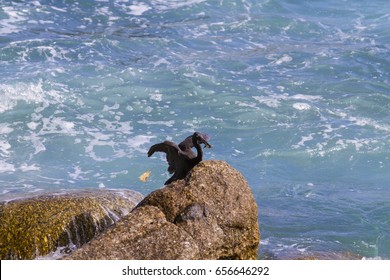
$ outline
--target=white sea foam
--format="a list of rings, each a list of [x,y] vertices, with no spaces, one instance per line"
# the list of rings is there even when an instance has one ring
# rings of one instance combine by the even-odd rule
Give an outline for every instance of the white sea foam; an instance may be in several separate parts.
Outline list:
[[[11,146],[7,140],[1,140],[0,138],[0,156],[5,157],[9,155],[10,153],[9,149],[10,151]]]
[[[116,172],[111,172],[110,177],[111,178],[116,178],[121,175],[125,175],[129,173],[128,170],[124,170]]]
[[[7,35],[13,33],[19,32],[23,29],[23,25],[21,23],[27,20],[27,17],[25,13],[21,11],[16,10],[14,7],[10,6],[4,6],[3,8],[2,6],[2,11],[6,14],[7,18],[1,19],[0,22],[0,35]]]
[[[139,152],[144,153],[148,150],[142,147],[145,146],[143,145],[150,143],[151,139],[155,138],[154,136],[144,135],[138,135],[128,139],[127,143],[130,148]]]
[[[148,114],[152,112],[153,110],[154,109],[150,106],[148,106],[145,108],[145,112]]]
[[[381,131],[386,132],[390,132],[390,125],[388,125],[384,123],[380,123],[370,118],[364,117],[360,117],[352,116],[346,112],[339,110],[337,110],[333,111],[328,109],[327,112],[340,118],[348,121],[357,126],[369,126]]]
[[[80,166],[75,166],[74,168],[74,172],[70,172],[68,173],[69,177],[73,179],[74,180],[75,180],[79,179],[81,174],[82,174],[82,171]]]
[[[115,121],[110,121],[106,119],[99,120],[99,122],[105,125],[105,130],[110,131],[114,131],[119,132],[122,134],[129,134],[132,132],[133,128],[130,121],[125,122],[121,122],[117,120]]]
[[[351,145],[354,146],[356,151],[358,152],[362,150],[364,148],[368,148],[379,143],[379,141],[378,140],[370,139],[339,139],[336,143],[337,145],[343,149],[345,149],[349,146]]]
[[[46,148],[44,144],[43,145],[44,139],[42,139],[36,134],[34,133],[24,138],[26,140],[31,141],[32,144],[34,148],[35,149],[34,154],[35,155],[41,152],[46,151]]]
[[[239,106],[240,107],[247,107],[256,109],[258,108],[255,103],[249,102],[251,103],[239,101],[235,101],[235,104]]]
[[[131,134],[131,130],[130,121],[125,123],[118,123],[121,124],[128,124],[125,126],[119,126],[113,129],[114,134],[104,133],[98,130],[86,129],[86,133],[93,138],[88,139],[88,144],[85,149],[86,154],[91,158],[96,161],[103,162],[109,162],[116,158],[120,158],[127,157],[131,156],[132,152],[137,151],[144,153],[147,150],[142,146],[149,143],[153,136],[143,135],[138,135],[131,137],[127,136],[124,138],[119,135]],[[109,125],[111,122],[104,121]],[[77,173],[73,174],[77,176]]]
[[[114,105],[110,107],[111,106],[105,105],[104,106],[102,111],[104,112],[108,112],[114,110],[118,110],[120,107],[121,106],[117,103],[114,104]]]
[[[69,59],[65,56],[69,53],[63,49],[57,47],[49,46],[39,46],[34,49],[35,50],[41,55],[45,57],[47,61],[52,62],[53,62],[57,59],[70,61],[69,60],[71,59]],[[65,70],[59,68],[57,69],[53,70],[55,71],[58,71],[60,73]],[[55,72],[51,72],[54,73],[55,76]]]
[[[34,193],[44,191],[44,189],[40,188],[34,188],[30,190],[27,191],[30,193]]]
[[[143,14],[147,11],[151,9],[151,7],[145,3],[143,2],[138,2],[140,3],[133,4],[129,6],[130,11],[129,14],[137,16],[139,16]]]
[[[14,131],[15,130],[11,127],[10,126],[9,124],[1,123],[0,124],[0,137],[3,133],[4,136],[4,134],[8,134]]]
[[[13,109],[17,104],[19,102],[25,102],[29,104],[42,104],[46,107],[53,103],[60,103],[63,99],[57,91],[53,90],[45,90],[43,87],[43,83],[41,80],[35,83],[17,83],[12,85],[8,84],[0,84],[0,113]]]
[[[9,191],[11,190],[5,189],[1,191],[2,196],[3,195],[11,192]]]
[[[293,106],[293,108],[301,111],[308,110],[312,109],[311,108],[311,106],[309,104],[305,103],[294,103]]]
[[[87,113],[89,114],[78,115],[77,118],[78,119],[85,121],[89,122],[87,123],[92,123],[95,119],[96,115],[91,113]]]
[[[271,93],[269,94],[258,96],[252,96],[252,99],[253,98],[260,103],[272,108],[276,108],[279,107],[282,101],[289,101],[300,100],[310,102],[314,102],[319,101],[323,99],[321,96],[307,95],[301,94],[290,95],[286,93],[279,94],[275,93]],[[300,110],[307,110],[311,108],[311,105],[305,102],[296,102],[293,106],[295,109]]]
[[[260,103],[272,108],[276,108],[279,107],[280,103],[281,100],[285,100],[287,97],[288,96],[284,94],[280,95],[274,94],[269,94],[271,95],[257,96],[252,96],[254,99]]]
[[[154,101],[161,102],[162,100],[163,95],[159,93],[153,93],[155,94],[150,94],[150,99]]]
[[[272,64],[276,65],[280,65],[282,64],[291,62],[293,59],[292,57],[287,54],[284,54],[284,55],[271,63]]]
[[[14,165],[1,160],[0,161],[0,173],[4,173],[15,172],[15,170],[16,170]]]
[[[291,146],[293,147],[291,148],[297,149],[301,147],[304,147],[306,142],[312,141],[314,138],[314,133],[312,133],[306,136],[302,136],[300,141],[296,144]]]
[[[37,122],[30,122],[26,124],[29,129],[32,130],[36,130],[36,129],[39,125],[39,123]]]
[[[378,123],[378,122],[373,120],[369,118],[361,117],[356,117],[350,116],[349,115],[348,120],[358,126],[370,126],[378,130],[380,130],[386,132],[390,132],[390,126],[385,124]]]
[[[205,1],[206,0],[152,0],[151,2],[154,7],[159,10],[165,10],[176,9],[201,3]]]
[[[138,123],[148,125],[163,125],[169,127],[173,127],[173,126],[175,123],[176,122],[172,120],[170,121],[149,121],[145,119],[144,119],[140,121],[138,121]]]
[[[88,146],[86,146],[85,150],[86,154],[94,160],[99,162],[110,161],[109,157],[98,156],[96,151],[94,150],[100,147],[108,147],[112,149],[113,151],[115,148],[115,142],[112,140],[110,135],[107,135],[100,132],[94,131],[88,131],[86,132],[94,138],[88,141]]]
[[[27,165],[29,164],[23,163],[19,168],[22,172],[35,171],[40,171],[41,169],[37,164]]]
[[[234,148],[234,153],[231,155],[235,156],[239,156],[245,154],[245,152],[235,149]]]
[[[53,116],[49,118],[42,118],[42,124],[43,126],[39,133],[39,135],[53,134],[60,134],[75,135],[78,133],[75,129],[75,125],[74,123],[69,121],[65,121],[63,117],[53,117]]]
[[[321,100],[324,98],[321,96],[306,95],[302,94],[296,94],[289,97],[294,100],[301,100],[312,101]]]
[[[51,8],[52,9],[59,12],[67,13],[68,11],[66,9],[62,9],[54,6],[52,5],[50,6]]]

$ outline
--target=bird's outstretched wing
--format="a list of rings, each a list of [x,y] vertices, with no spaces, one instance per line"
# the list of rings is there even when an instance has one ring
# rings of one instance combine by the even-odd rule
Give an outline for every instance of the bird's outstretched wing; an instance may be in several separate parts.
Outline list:
[[[152,156],[155,152],[162,152],[166,153],[166,158],[169,165],[168,170],[170,174],[174,173],[176,169],[175,165],[175,161],[177,161],[178,156],[180,148],[179,149],[178,145],[170,141],[164,141],[163,143],[159,143],[152,146],[151,147],[148,152],[148,157]]]

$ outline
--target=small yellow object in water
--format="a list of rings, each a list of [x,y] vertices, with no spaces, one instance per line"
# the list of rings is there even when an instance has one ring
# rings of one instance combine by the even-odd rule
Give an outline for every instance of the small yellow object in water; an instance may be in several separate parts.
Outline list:
[[[139,177],[140,181],[145,182],[147,181],[151,173],[151,171],[147,171],[144,173]]]

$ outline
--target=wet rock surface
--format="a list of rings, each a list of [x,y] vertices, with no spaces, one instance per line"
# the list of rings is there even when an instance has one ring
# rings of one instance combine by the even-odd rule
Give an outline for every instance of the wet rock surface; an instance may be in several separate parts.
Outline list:
[[[258,209],[252,193],[244,177],[236,170],[223,161],[204,161],[197,165],[185,179],[177,181],[148,195],[130,214],[122,219],[104,233],[70,255],[66,259],[256,259],[260,237],[258,225]]]
[[[68,253],[81,246],[112,225],[122,217],[128,214],[143,197],[140,193],[128,190],[92,190],[63,194],[48,194],[26,199],[14,200],[0,203],[0,259],[32,259],[42,257],[62,247],[63,253]]]

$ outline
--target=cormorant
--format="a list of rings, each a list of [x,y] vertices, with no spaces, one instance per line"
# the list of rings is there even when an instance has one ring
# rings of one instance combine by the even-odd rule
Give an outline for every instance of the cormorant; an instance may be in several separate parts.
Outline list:
[[[200,162],[202,161],[203,153],[202,148],[200,144],[204,144],[204,147],[211,148],[212,146],[207,142],[210,138],[206,135],[198,132],[195,132],[193,135],[188,137],[178,145],[170,141],[165,141],[161,143],[156,144],[151,147],[148,152],[148,157],[152,156],[156,152],[165,152],[167,160],[169,165],[168,170],[170,174],[174,173],[172,177],[165,182],[165,185],[169,184],[176,180],[183,179],[192,168]],[[192,151],[192,147],[195,147],[197,151],[197,155]]]

